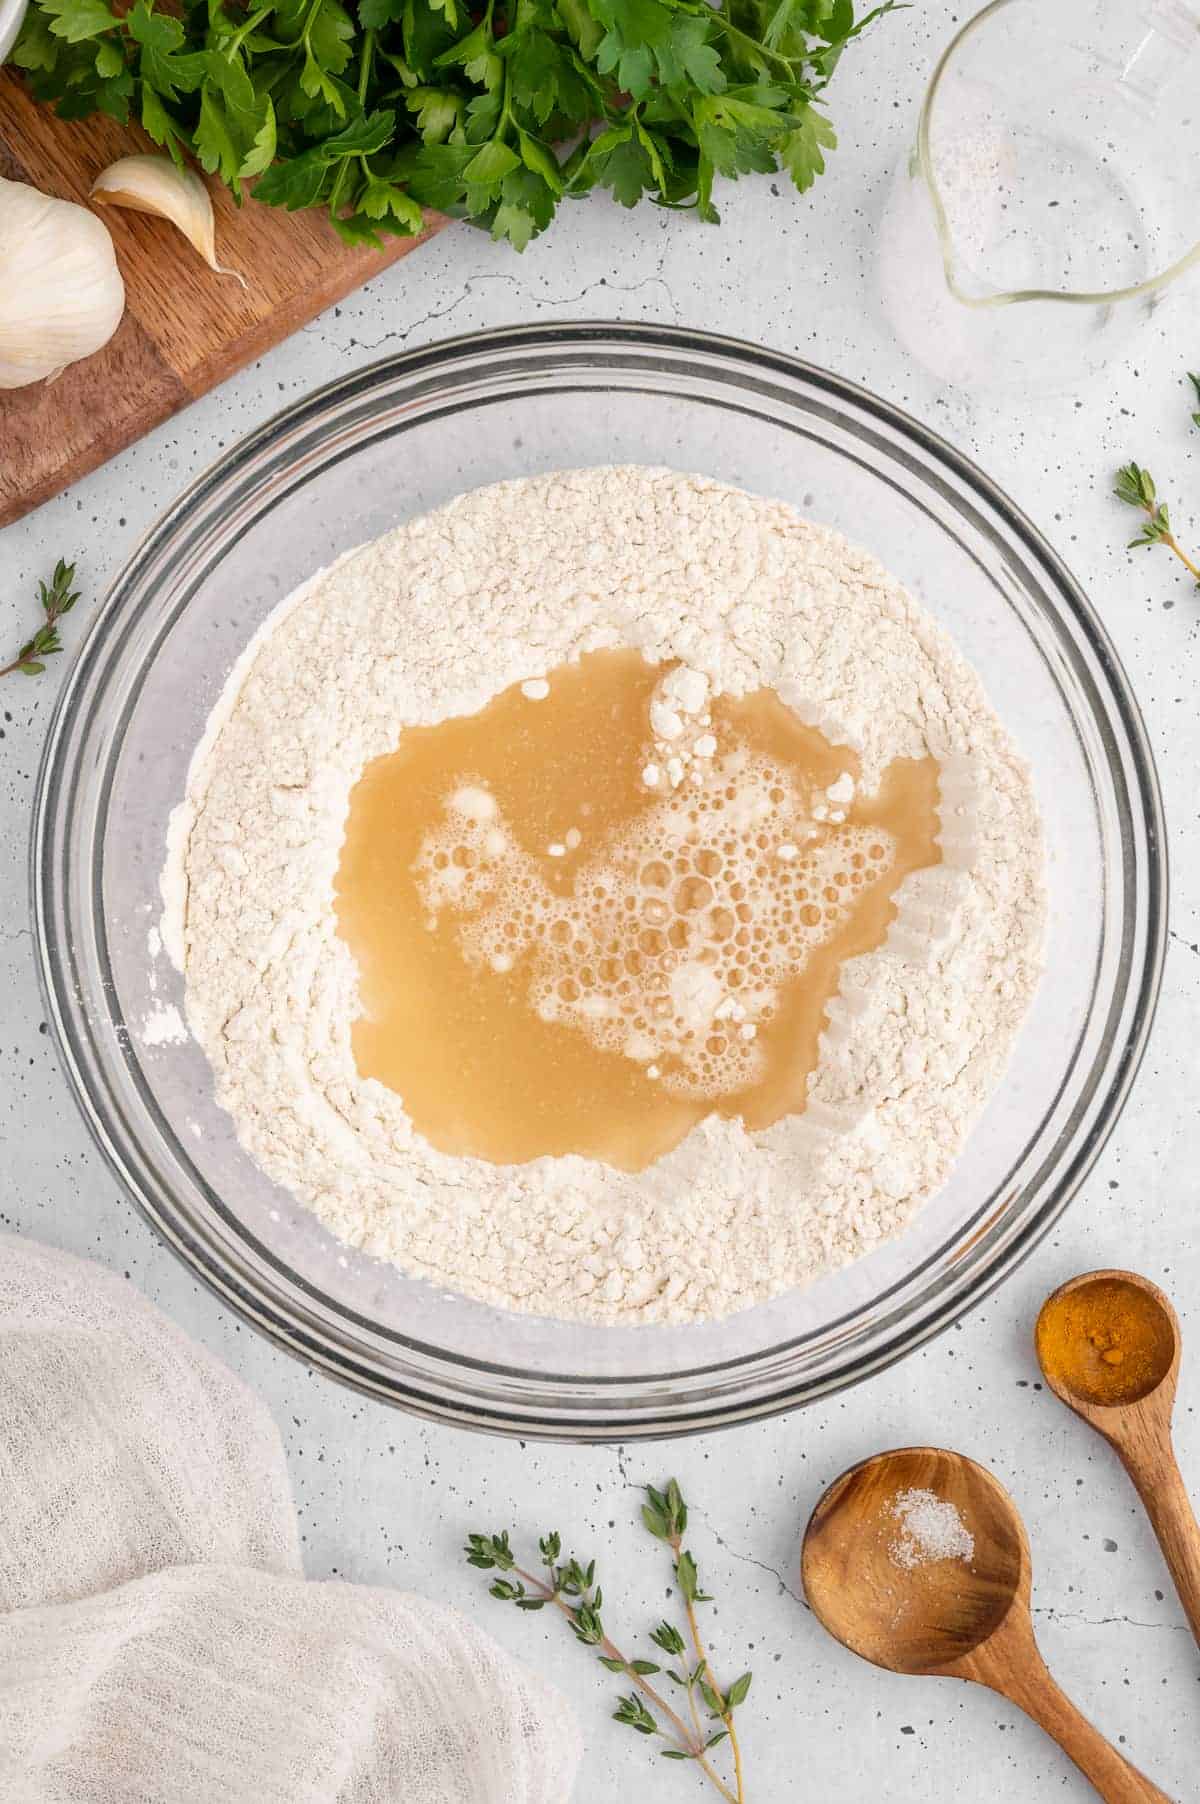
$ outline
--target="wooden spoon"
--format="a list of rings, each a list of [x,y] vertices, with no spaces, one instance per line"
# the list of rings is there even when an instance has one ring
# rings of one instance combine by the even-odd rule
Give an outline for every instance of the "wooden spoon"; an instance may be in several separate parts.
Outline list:
[[[880,1454],[850,1469],[823,1495],[809,1523],[803,1544],[802,1573],[807,1600],[828,1631],[845,1646],[874,1664],[902,1673],[953,1677],[982,1684],[1018,1705],[1062,1747],[1108,1804],[1171,1804],[1166,1795],[1128,1762],[1079,1712],[1051,1677],[1036,1646],[1030,1613],[1031,1571],[1027,1534],[1013,1501],[991,1474],[963,1455],[931,1448],[911,1448]],[[953,1505],[974,1544],[971,1556],[905,1560],[896,1501],[914,1489]]]
[[[1195,1637],[1200,1644],[1200,1530],[1180,1472],[1172,1440],[1172,1421],[1183,1340],[1178,1319],[1169,1299],[1149,1280],[1128,1271],[1102,1270],[1071,1279],[1048,1298],[1039,1315],[1035,1337],[1039,1362],[1048,1385],[1063,1402],[1104,1437],[1120,1457],[1145,1507]],[[1101,1351],[1089,1337],[1088,1322],[1099,1324],[1119,1311],[1128,1344]],[[1054,1352],[1067,1344],[1067,1359]]]

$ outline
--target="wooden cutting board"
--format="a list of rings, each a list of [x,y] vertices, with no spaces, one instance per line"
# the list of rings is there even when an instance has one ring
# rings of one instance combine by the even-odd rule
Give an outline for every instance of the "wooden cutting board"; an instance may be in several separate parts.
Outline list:
[[[211,182],[219,261],[244,273],[249,287],[211,273],[179,232],[165,220],[111,207],[104,211],[127,290],[127,311],[114,337],[100,353],[71,367],[54,383],[0,391],[0,527],[16,519],[121,450],[438,231],[446,220],[429,214],[426,232],[417,239],[387,239],[382,251],[346,248],[323,215],[313,212],[290,214],[249,201],[239,210],[223,185]],[[0,174],[64,198],[85,202],[94,177],[117,157],[156,148],[137,130],[100,117],[66,124],[32,101],[13,70],[0,71]]]

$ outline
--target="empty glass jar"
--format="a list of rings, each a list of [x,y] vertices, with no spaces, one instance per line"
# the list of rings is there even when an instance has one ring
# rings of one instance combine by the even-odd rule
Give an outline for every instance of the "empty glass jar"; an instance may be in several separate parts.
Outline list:
[[[933,372],[960,386],[1068,387],[1093,374],[1128,345],[1140,324],[1200,262],[1200,0],[993,0],[951,43],[938,64],[923,102],[915,146],[895,179],[881,234],[880,271],[885,305],[900,340]]]

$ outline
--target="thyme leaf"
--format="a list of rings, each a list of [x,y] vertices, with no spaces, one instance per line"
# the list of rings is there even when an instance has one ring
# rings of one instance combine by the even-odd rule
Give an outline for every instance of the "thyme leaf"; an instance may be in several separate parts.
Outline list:
[[[38,598],[44,617],[43,622],[22,646],[14,659],[0,668],[0,677],[18,672],[34,677],[44,671],[46,658],[63,650],[57,626],[59,619],[73,608],[80,595],[72,587],[75,577],[75,565],[59,558],[49,583],[41,581],[38,587]]]
[[[562,1556],[563,1540],[556,1530],[543,1535],[537,1543],[545,1578],[517,1565],[507,1529],[497,1534],[469,1533],[464,1550],[467,1563],[478,1569],[512,1575],[493,1579],[489,1595],[526,1611],[554,1605],[580,1644],[596,1649],[598,1661],[608,1671],[628,1679],[634,1688],[618,1697],[613,1719],[642,1736],[666,1743],[656,1751],[666,1759],[693,1762],[727,1804],[746,1804],[745,1780],[734,1715],[750,1689],[751,1673],[743,1673],[723,1692],[712,1675],[695,1608],[712,1599],[700,1587],[695,1559],[682,1543],[688,1520],[687,1504],[674,1478],[660,1490],[648,1485],[641,1518],[649,1533],[668,1548],[687,1621],[687,1633],[665,1619],[649,1631],[649,1641],[680,1664],[664,1674],[685,1693],[686,1718],[649,1682],[664,1670],[653,1660],[629,1656],[612,1641],[602,1621],[603,1592],[596,1580],[596,1561]],[[727,1740],[733,1767],[732,1778],[726,1779],[708,1758],[711,1751]]]

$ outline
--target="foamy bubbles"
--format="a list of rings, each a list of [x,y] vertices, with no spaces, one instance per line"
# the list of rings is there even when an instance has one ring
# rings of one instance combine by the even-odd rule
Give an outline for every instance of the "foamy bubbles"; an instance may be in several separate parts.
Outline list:
[[[468,965],[517,975],[531,1008],[543,1019],[579,1030],[596,1048],[632,1059],[667,1090],[682,1097],[715,1099],[745,1089],[762,1077],[765,1055],[761,1037],[778,1011],[781,989],[844,924],[858,894],[888,872],[894,856],[894,840],[876,826],[855,826],[830,801],[849,802],[854,785],[848,773],[832,791],[809,790],[782,764],[736,745],[716,756],[702,709],[707,691],[671,672],[651,702],[651,733],[660,744],[664,725],[685,756],[684,778],[656,797],[637,819],[602,846],[588,847],[575,829],[537,855],[518,843],[490,791],[465,783],[445,799],[445,822],[424,839],[413,870],[431,930],[447,909],[456,916],[459,945]],[[572,857],[573,891],[565,895],[549,884],[542,859]]]

